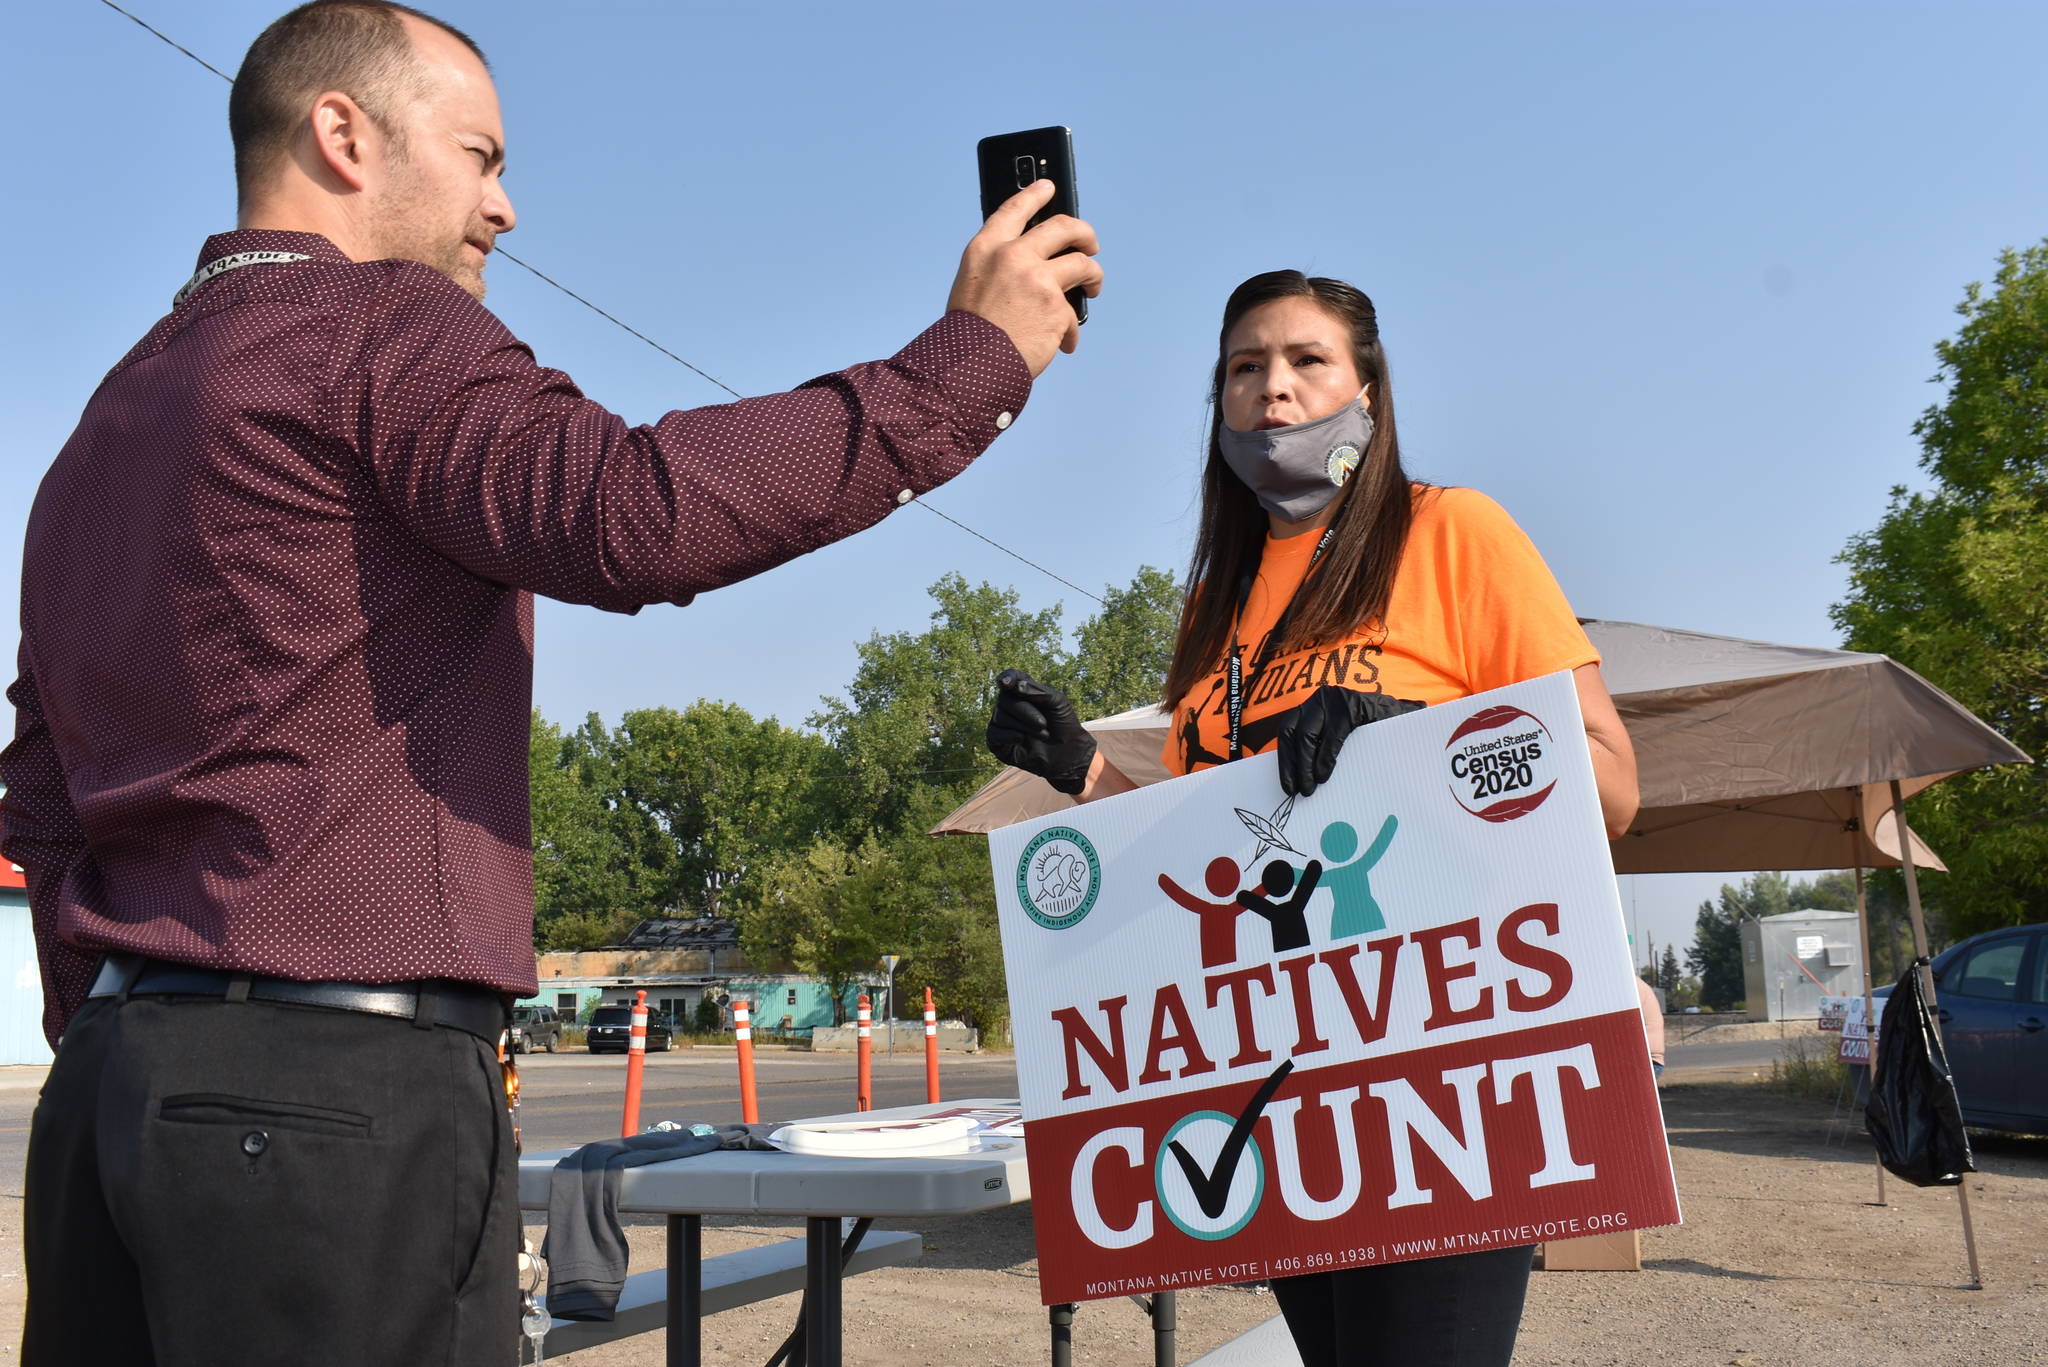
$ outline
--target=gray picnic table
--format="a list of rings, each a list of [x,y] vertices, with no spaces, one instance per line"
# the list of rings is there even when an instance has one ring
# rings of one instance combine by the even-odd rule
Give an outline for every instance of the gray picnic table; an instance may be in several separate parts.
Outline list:
[[[915,1259],[922,1252],[920,1235],[884,1234],[873,1245],[849,1251],[842,1241],[842,1219],[858,1220],[852,1240],[865,1235],[869,1220],[962,1216],[1030,1200],[1029,1180],[1022,1139],[984,1139],[977,1153],[942,1157],[824,1157],[781,1152],[721,1151],[628,1169],[620,1173],[620,1213],[665,1215],[667,1226],[666,1266],[657,1277],[636,1276],[621,1301],[620,1321],[634,1320],[623,1332],[664,1325],[668,1367],[702,1367],[701,1318],[706,1313],[797,1288],[794,1268],[773,1249],[726,1255],[707,1266],[701,1252],[702,1216],[798,1216],[805,1220],[803,1359],[810,1367],[842,1367],[841,1278],[846,1273]],[[1018,1100],[977,1098],[813,1118],[816,1122],[912,1120],[961,1109],[1018,1111]],[[520,1205],[529,1210],[547,1209],[554,1166],[570,1149],[524,1154],[519,1163]],[[1137,1299],[1153,1321],[1156,1364],[1172,1367],[1176,1324],[1173,1294]],[[550,1352],[566,1352],[623,1335],[616,1329],[597,1337],[589,1325],[557,1320],[547,1336]],[[1052,1306],[1049,1312],[1054,1367],[1070,1367],[1074,1306]]]

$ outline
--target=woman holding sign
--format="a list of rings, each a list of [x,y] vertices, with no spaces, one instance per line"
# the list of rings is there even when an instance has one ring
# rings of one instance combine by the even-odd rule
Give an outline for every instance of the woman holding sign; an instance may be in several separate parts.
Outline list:
[[[1163,694],[1173,717],[1164,757],[1169,772],[1185,773],[1276,748],[1285,792],[1306,795],[1330,777],[1343,742],[1359,725],[1563,670],[1572,670],[1608,835],[1623,834],[1638,806],[1633,749],[1600,675],[1599,658],[1537,550],[1498,504],[1474,490],[1411,482],[1401,464],[1387,365],[1372,301],[1348,283],[1279,270],[1246,280],[1224,306],[1200,522],[1176,646]],[[1305,1365],[1426,1362],[1479,1367],[1510,1362],[1531,1263],[1528,1246],[1277,1279],[1273,1286]],[[1085,801],[1129,790],[1133,784],[1103,758],[1064,695],[1012,671],[1003,674],[987,739],[996,756]]]

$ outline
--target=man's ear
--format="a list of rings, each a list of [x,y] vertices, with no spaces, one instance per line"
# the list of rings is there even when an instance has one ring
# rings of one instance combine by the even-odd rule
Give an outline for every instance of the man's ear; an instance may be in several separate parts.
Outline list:
[[[308,119],[312,168],[319,168],[348,190],[360,192],[367,188],[371,163],[381,157],[384,139],[369,117],[351,97],[338,91],[328,91],[316,98]]]

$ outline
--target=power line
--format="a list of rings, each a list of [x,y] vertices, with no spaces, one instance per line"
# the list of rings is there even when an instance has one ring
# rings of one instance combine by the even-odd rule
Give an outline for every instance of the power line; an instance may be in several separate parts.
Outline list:
[[[535,276],[680,364],[737,399],[745,397],[731,387],[573,291],[501,247],[495,247],[496,254],[503,256]]]
[[[746,397],[730,386],[503,248],[496,248],[496,254],[503,257],[737,399]],[[1023,564],[1070,589],[1106,607],[1103,599],[945,513],[919,497],[916,504]],[[164,43],[232,85],[233,78],[111,0],[99,0],[102,4],[129,19]]]
[[[1043,566],[1032,561],[927,503],[920,501],[920,506],[1035,570],[1107,608],[1106,602],[1100,597],[1083,589]]]
[[[217,76],[232,83],[232,78],[135,15],[109,0],[100,0],[109,8],[124,16],[156,37],[163,42],[189,58]]]

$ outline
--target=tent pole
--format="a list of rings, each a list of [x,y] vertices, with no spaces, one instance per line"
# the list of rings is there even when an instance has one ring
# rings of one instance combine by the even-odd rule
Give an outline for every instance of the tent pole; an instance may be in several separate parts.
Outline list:
[[[1900,781],[1894,778],[1890,783],[1896,834],[1899,842],[1900,858],[1908,895],[1908,904],[1914,938],[1922,994],[1931,1011],[1936,1005],[1935,987],[1929,964],[1929,946],[1917,883],[1917,873],[1911,850],[1911,833],[1907,823]],[[1956,1188],[1973,1290],[1983,1288],[1974,1236],[1973,1224],[1966,1178]],[[1941,1037],[1938,1017],[1931,1022],[1937,1039]]]
[[[1866,1074],[1869,1084],[1874,1086],[1876,1062],[1874,1000],[1864,871],[1860,849],[1856,854],[1854,870],[1857,913],[1864,982],[1864,1020],[1865,1046],[1869,1056],[1866,1062]],[[1881,1156],[1874,1155],[1876,1174],[1876,1206],[1886,1206],[1885,1173]],[[1861,811],[1860,790],[1849,790],[1858,799],[1857,810]]]

